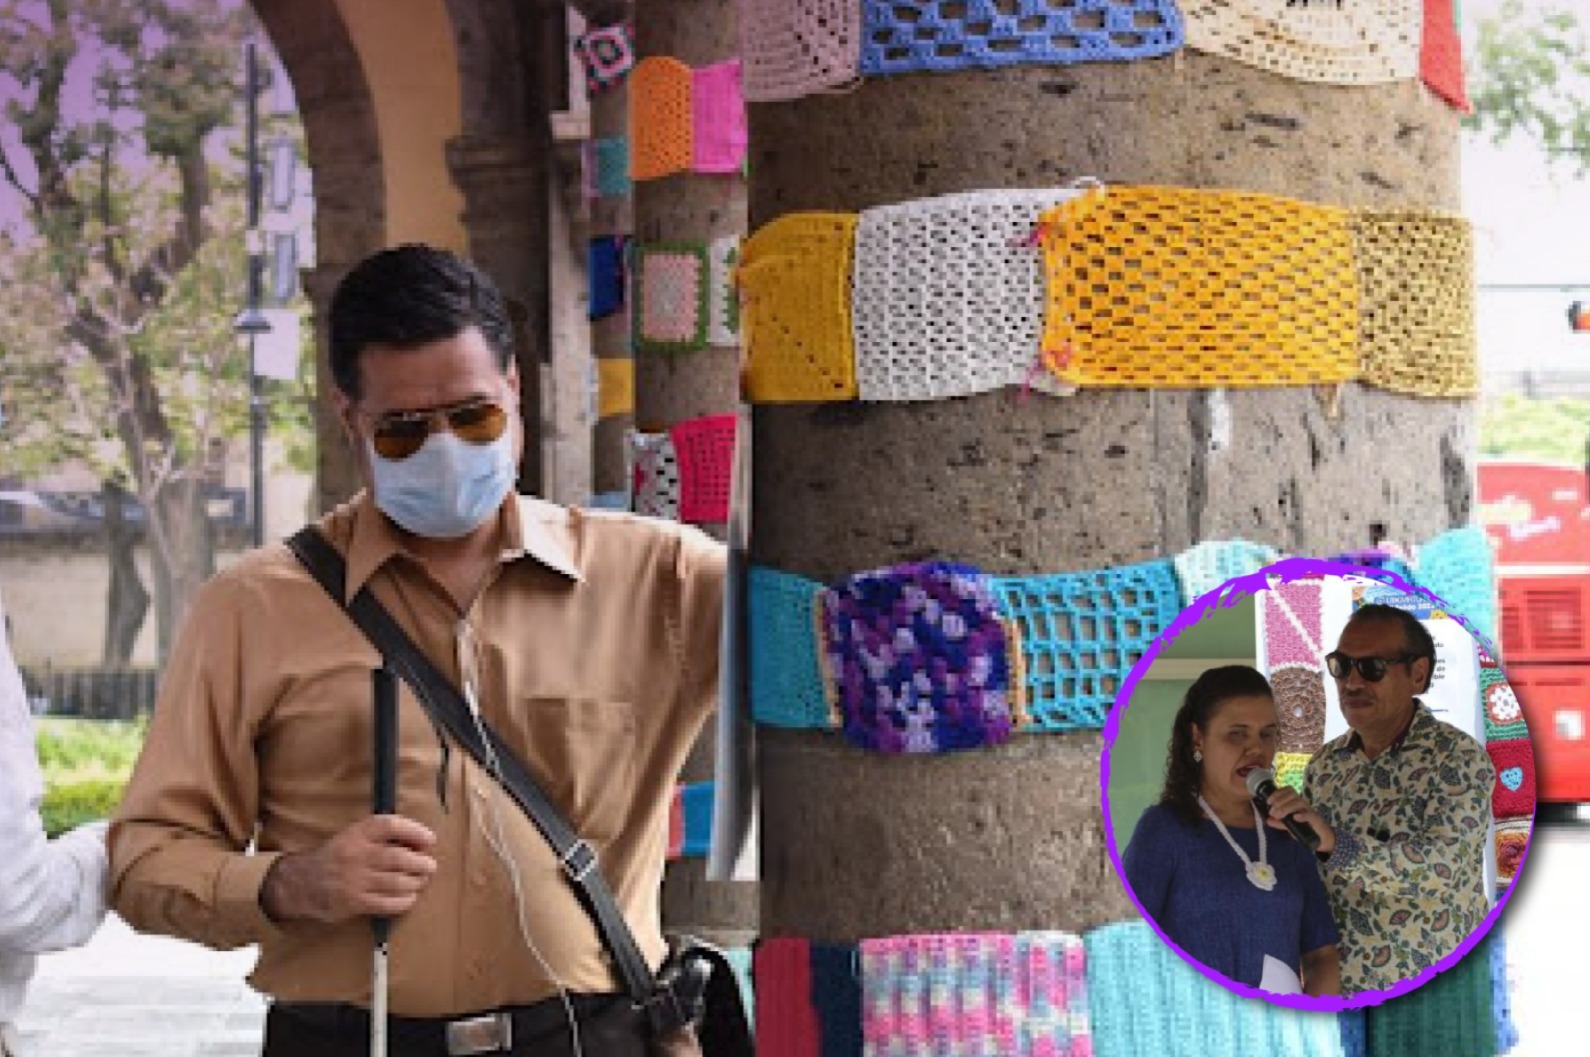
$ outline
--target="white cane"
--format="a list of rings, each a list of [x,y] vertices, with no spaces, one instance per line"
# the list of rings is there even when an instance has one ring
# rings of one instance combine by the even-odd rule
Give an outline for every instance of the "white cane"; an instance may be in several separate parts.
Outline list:
[[[397,732],[397,676],[383,666],[372,671],[374,709],[373,804],[375,814],[393,814],[396,810]],[[372,920],[373,947],[370,1057],[387,1057],[388,988],[388,970],[390,918],[375,916]]]

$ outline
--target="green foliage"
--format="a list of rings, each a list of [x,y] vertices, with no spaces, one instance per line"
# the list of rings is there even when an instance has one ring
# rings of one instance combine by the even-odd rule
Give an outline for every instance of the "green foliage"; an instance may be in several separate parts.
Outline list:
[[[1485,401],[1480,418],[1479,445],[1481,455],[1518,457],[1580,465],[1586,458],[1587,439],[1590,435],[1590,400],[1561,399],[1535,399],[1515,393]]]
[[[125,782],[105,779],[91,779],[48,787],[39,811],[48,836],[54,837],[83,824],[108,818],[120,803],[124,789]]]
[[[1465,123],[1497,144],[1519,137],[1535,142],[1551,159],[1580,175],[1590,173],[1590,52],[1578,15],[1566,6],[1527,8],[1518,0],[1508,0],[1494,16],[1477,23],[1476,50],[1469,63],[1468,90],[1475,111]]]
[[[118,803],[144,740],[144,722],[96,721],[45,716],[38,722],[36,744],[46,789],[41,811],[47,831],[53,836],[84,823],[109,816]]]

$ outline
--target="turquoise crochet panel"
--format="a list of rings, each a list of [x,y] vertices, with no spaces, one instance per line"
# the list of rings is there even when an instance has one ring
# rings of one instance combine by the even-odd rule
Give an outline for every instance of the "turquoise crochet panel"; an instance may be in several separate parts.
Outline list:
[[[1420,547],[1417,554],[1416,581],[1447,603],[1451,612],[1466,618],[1470,625],[1492,643],[1496,640],[1497,609],[1495,588],[1493,552],[1483,529],[1478,526],[1468,526],[1442,533]]]
[[[821,675],[815,631],[815,607],[823,585],[807,578],[753,565],[748,574],[748,593],[750,692],[753,718],[758,722],[785,727],[826,729],[830,727],[830,713]]]

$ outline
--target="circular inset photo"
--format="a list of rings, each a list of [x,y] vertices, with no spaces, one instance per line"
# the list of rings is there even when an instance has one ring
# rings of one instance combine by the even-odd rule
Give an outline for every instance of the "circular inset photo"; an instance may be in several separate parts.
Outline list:
[[[1331,1010],[1367,1006],[1414,989],[1457,962],[1482,939],[1503,908],[1525,857],[1535,809],[1535,766],[1524,715],[1488,642],[1438,599],[1389,570],[1293,558],[1229,582],[1189,605],[1133,668],[1105,725],[1101,770],[1109,854],[1136,905],[1163,940],[1202,972],[1238,993],[1298,1009]]]

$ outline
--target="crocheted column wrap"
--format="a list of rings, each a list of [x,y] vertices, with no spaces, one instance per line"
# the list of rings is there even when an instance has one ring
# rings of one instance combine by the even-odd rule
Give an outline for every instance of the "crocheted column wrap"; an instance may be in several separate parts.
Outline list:
[[[1281,751],[1276,754],[1273,767],[1278,784],[1288,786],[1300,792],[1302,788],[1307,764],[1312,757],[1309,753]]]
[[[1320,672],[1323,661],[1322,625],[1323,583],[1318,578],[1277,582],[1257,596],[1264,616],[1265,655],[1271,671],[1282,665],[1306,667]]]
[[[1358,294],[1346,211],[1268,195],[1165,187],[1116,187],[1092,191],[1044,213],[1042,233],[1049,288],[1043,353],[1049,366],[1063,381],[1096,386],[1253,386],[1333,383],[1351,379],[1358,365]]]
[[[1180,959],[1142,920],[1101,926],[1084,935],[1094,1051],[1100,1055],[1154,1055],[1158,1057],[1207,1057],[1214,1054],[1285,1054],[1289,1057],[1340,1057],[1343,1046],[1334,1014],[1296,1011],[1239,996]]]
[[[637,351],[660,352],[679,352],[699,350],[707,345],[710,292],[710,265],[705,247],[676,244],[664,245],[636,245],[633,250],[634,296],[632,313],[634,346]]]
[[[1456,108],[1466,113],[1473,111],[1466,91],[1460,35],[1457,23],[1456,0],[1423,0],[1424,8],[1420,74],[1425,84],[1436,94]]]
[[[1488,743],[1528,738],[1528,730],[1521,704],[1501,669],[1482,666],[1479,670],[1479,680],[1485,736]]]
[[[1269,678],[1274,696],[1279,727],[1279,746],[1282,753],[1310,756],[1323,747],[1327,705],[1324,677],[1320,667],[1286,664],[1271,667]]]
[[[671,438],[666,434],[650,434],[632,431],[627,435],[631,472],[633,509],[635,513],[678,521],[680,485],[677,459]]]
[[[756,722],[790,728],[825,729],[835,725],[818,655],[818,600],[824,587],[816,581],[764,567],[752,566],[748,575],[749,680],[752,715]]]
[[[1041,254],[1030,240],[1041,213],[1078,192],[1063,190],[1015,191],[1000,190],[947,195],[862,211],[856,231],[853,302],[857,382],[861,400],[898,401],[939,399],[1031,383],[1053,390],[1058,386],[1040,364],[1044,278]]]
[[[1365,84],[1407,79],[1417,75],[1419,68],[1423,0],[1350,0],[1346,3],[1298,3],[1287,0],[1182,0],[1187,46],[1241,61],[1294,79],[1341,84]]]
[[[630,113],[631,175],[634,180],[648,180],[690,170],[694,159],[692,90],[693,76],[690,67],[670,57],[650,56],[638,62],[630,74]]]
[[[626,237],[621,235],[605,235],[588,240],[588,288],[589,294],[588,317],[592,322],[616,314],[624,305],[625,272],[624,264]]]
[[[1343,1010],[1338,1015],[1338,1019],[1344,1057],[1368,1057],[1367,1022],[1365,1009]]]
[[[1100,727],[1127,675],[1157,637],[1182,609],[1175,572],[1170,561],[1159,560],[1116,568],[1078,573],[990,578],[1004,613],[1018,625],[1030,728],[1053,732]]]
[[[697,173],[718,174],[738,174],[744,161],[748,139],[745,105],[741,92],[741,64],[739,60],[729,60],[693,70],[691,96],[692,118],[692,167]]]
[[[1492,812],[1495,819],[1532,818],[1536,804],[1536,772],[1531,742],[1526,738],[1512,740],[1487,742],[1486,749],[1495,767],[1496,775],[1492,798]]]
[[[1438,397],[1470,396],[1477,391],[1477,345],[1474,326],[1474,281],[1472,239],[1468,222],[1459,217],[1410,212],[1357,212],[1352,213],[1350,227],[1360,292],[1361,381],[1397,392]]]
[[[1494,551],[1484,529],[1477,524],[1441,533],[1419,548],[1416,555],[1416,582],[1447,603],[1449,612],[1464,617],[1473,628],[1491,642],[1496,642],[1497,624],[1497,603],[1494,573]]]
[[[863,0],[861,73],[869,75],[1095,61],[1125,61],[1159,56],[1180,48],[1183,40],[1182,20],[1172,0],[1120,0],[1106,4],[1059,3],[1054,0],[1017,0],[1001,4],[990,0],[936,0],[907,4],[884,0]]]
[[[1494,843],[1498,885],[1510,885],[1515,878],[1531,836],[1532,824],[1530,818],[1497,820],[1494,829]]]
[[[730,504],[737,417],[733,413],[700,418],[676,424],[670,430],[679,466],[681,485],[679,508],[680,521],[698,524],[727,522]]]
[[[1508,978],[1504,930],[1501,921],[1496,921],[1488,935],[1488,942],[1492,990],[1492,1018],[1496,1031],[1496,1053],[1504,1054],[1516,1046],[1519,1040],[1519,1033],[1512,1018],[1511,991]]]
[[[683,823],[682,831],[681,854],[686,857],[706,857],[710,848],[715,788],[715,783],[710,781],[682,785],[680,789],[681,810]]]
[[[843,86],[859,77],[861,7],[857,0],[739,0],[738,22],[741,59],[744,65],[743,94],[747,101],[785,101]]]
[[[1495,1026],[1492,1020],[1493,1002],[1490,955],[1483,939],[1462,960],[1413,991],[1366,1010],[1371,1057],[1426,1057],[1435,1053],[1452,1057],[1491,1057],[1495,1052]]]
[[[1173,559],[1184,599],[1190,603],[1204,594],[1217,589],[1230,580],[1254,573],[1276,562],[1281,557],[1277,550],[1268,546],[1240,540],[1224,541],[1203,541],[1180,553]]]
[[[598,381],[598,418],[632,413],[634,409],[635,393],[634,360],[628,357],[620,358],[596,358]]]
[[[593,140],[591,144],[594,165],[593,186],[596,195],[603,197],[628,197],[632,188],[629,166],[629,143],[626,137],[612,137]]]
[[[859,952],[854,945],[812,944],[810,950],[810,969],[812,985],[812,1002],[816,1010],[821,1032],[821,1057],[861,1057],[863,1050],[862,1024],[863,1020]]]
[[[763,937],[754,946],[752,971],[755,984],[755,1040],[757,1057],[821,1057],[819,1024],[812,1002],[812,981],[808,941],[799,938]]]
[[[746,355],[746,392],[752,402],[801,402],[851,400],[857,396],[850,305],[854,234],[857,218],[854,214],[800,213],[781,216],[754,233],[743,243],[738,279],[741,295],[741,326]]]
[[[619,23],[589,31],[574,42],[573,48],[583,65],[590,94],[597,94],[619,83],[633,67],[635,60],[632,31],[628,23]]]
[[[1003,743],[1015,728],[1011,704],[1011,645],[987,576],[972,567],[939,562],[901,565],[854,575],[822,593],[819,616],[827,674],[845,738],[863,749],[890,754],[951,751]]]
[[[740,237],[736,234],[727,234],[714,239],[708,247],[709,273],[708,344],[718,347],[732,347],[739,344],[739,306],[733,278],[740,256]]]

